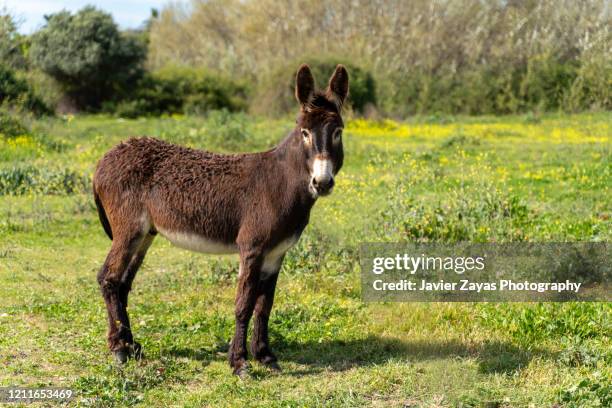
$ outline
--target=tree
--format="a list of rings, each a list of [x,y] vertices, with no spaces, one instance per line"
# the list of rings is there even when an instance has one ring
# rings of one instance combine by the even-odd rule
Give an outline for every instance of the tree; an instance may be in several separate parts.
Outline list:
[[[23,45],[24,41],[23,37],[17,32],[18,24],[13,16],[5,9],[0,9],[0,62],[12,68],[25,68],[25,59],[23,55]]]
[[[46,24],[42,29],[33,35],[30,56],[33,64],[55,79],[62,85],[77,107],[93,109],[99,108],[102,102],[135,83],[142,73],[146,50],[145,46],[137,36],[120,32],[111,15],[88,5],[74,15],[66,10],[46,17]]]

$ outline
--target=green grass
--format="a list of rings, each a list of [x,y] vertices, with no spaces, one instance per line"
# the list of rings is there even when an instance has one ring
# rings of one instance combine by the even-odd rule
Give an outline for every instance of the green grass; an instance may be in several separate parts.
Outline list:
[[[106,311],[94,277],[111,245],[98,222],[90,192],[91,177],[96,161],[115,143],[132,135],[149,135],[200,148],[227,151],[245,151],[269,148],[292,127],[292,119],[272,121],[215,112],[210,118],[184,117],[131,120],[94,116],[32,121],[29,134],[0,140],[0,386],[66,386],[79,392],[75,404],[86,406],[413,406],[609,406],[612,400],[611,308],[609,303],[562,304],[366,303],[361,302],[357,250],[364,241],[610,241],[612,237],[612,163],[610,151],[612,117],[609,113],[542,117],[417,118],[406,123],[349,121],[344,137],[346,160],[334,194],[316,204],[310,224],[298,245],[290,251],[282,271],[270,324],[272,344],[285,371],[275,374],[255,364],[252,379],[244,382],[231,375],[225,352],[233,330],[233,297],[238,265],[234,257],[204,256],[172,247],[160,237],[155,241],[135,282],[129,306],[136,338],[144,345],[146,359],[118,367],[105,347]]]

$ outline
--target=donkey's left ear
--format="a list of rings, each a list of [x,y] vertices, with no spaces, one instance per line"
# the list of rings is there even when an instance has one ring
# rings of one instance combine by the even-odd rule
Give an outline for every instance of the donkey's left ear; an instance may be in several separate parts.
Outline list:
[[[329,81],[329,84],[326,93],[327,97],[335,103],[341,108],[348,94],[349,88],[349,78],[348,73],[346,69],[343,65],[339,64],[336,68],[334,72]]]

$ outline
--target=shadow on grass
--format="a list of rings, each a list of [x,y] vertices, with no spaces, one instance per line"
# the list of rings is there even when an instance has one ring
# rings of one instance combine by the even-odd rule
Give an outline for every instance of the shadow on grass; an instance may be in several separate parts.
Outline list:
[[[336,371],[343,371],[351,368],[383,364],[389,360],[404,361],[408,363],[413,363],[430,360],[452,358],[473,358],[478,362],[480,371],[486,374],[500,373],[509,374],[524,368],[534,356],[548,356],[543,350],[525,350],[509,343],[495,341],[471,345],[456,341],[441,341],[433,339],[429,341],[404,341],[376,336],[370,336],[366,338],[348,341],[336,340],[332,341],[299,343],[288,343],[278,347],[282,359],[296,362],[300,364],[308,365],[315,371],[326,369]]]
[[[458,341],[441,341],[433,339],[429,341],[405,341],[377,336],[370,336],[362,339],[343,341],[344,340],[298,342],[272,341],[272,346],[281,361],[289,361],[308,366],[308,369],[296,370],[287,373],[297,376],[315,374],[325,370],[342,371],[357,367],[364,367],[383,364],[389,361],[402,361],[408,364],[431,360],[453,358],[472,358],[477,361],[481,372],[487,374],[501,373],[508,374],[518,371],[525,367],[534,356],[553,358],[549,353],[538,349],[525,350],[510,343],[495,341],[478,344],[468,344]],[[217,350],[174,349],[167,351],[170,355],[198,360],[207,365],[213,361],[227,361],[226,348],[220,346]]]
[[[214,361],[227,361],[227,352],[229,349],[229,343],[223,344],[219,343],[215,348],[200,349],[180,348],[175,347],[165,351],[170,356],[177,358],[185,358],[200,361],[205,367]]]

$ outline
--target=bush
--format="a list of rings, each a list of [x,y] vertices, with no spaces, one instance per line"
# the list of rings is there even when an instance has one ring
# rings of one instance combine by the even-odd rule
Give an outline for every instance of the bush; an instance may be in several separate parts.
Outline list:
[[[0,104],[14,108],[18,110],[23,110],[30,111],[36,114],[45,114],[50,113],[50,110],[38,96],[34,92],[31,86],[23,79],[18,77],[15,71],[4,65],[0,64]]]
[[[393,74],[376,82],[380,85],[379,100],[383,101],[382,109],[394,116],[433,113],[456,114],[504,114],[533,111],[551,111],[563,108],[575,85],[578,75],[581,70],[577,61],[563,61],[549,54],[533,55],[524,61],[505,62],[482,64],[464,67],[459,71],[451,67],[442,67],[434,72],[415,71],[409,75],[402,73]],[[593,90],[577,89],[575,94],[594,95]],[[573,105],[586,107],[584,102],[578,102]]]
[[[157,71],[153,75],[158,81],[166,83],[173,91],[179,95],[182,101],[182,109],[184,113],[193,113],[200,114],[212,110],[226,109],[230,111],[237,111],[244,110],[247,106],[247,86],[220,74],[205,70],[186,67],[174,67],[170,66]]]
[[[29,132],[25,125],[18,119],[1,110],[0,111],[0,137],[12,138],[28,134]]]
[[[531,110],[535,109],[545,111],[556,110],[560,108],[574,81],[577,75],[577,64],[570,61],[566,62],[560,61],[549,55],[536,55],[529,60],[527,64],[527,69],[521,83],[520,95],[525,107]]]
[[[561,389],[558,393],[558,399],[562,406],[570,408],[601,407],[610,406],[612,403],[612,387],[608,377],[600,371],[594,371],[593,373],[577,380],[574,384],[567,388]]]
[[[48,194],[58,194],[62,195],[86,192],[90,189],[90,177],[66,168],[60,169],[42,169],[29,166],[25,167],[17,167],[5,169],[0,169],[0,195]]]
[[[139,81],[135,91],[114,103],[105,104],[105,111],[113,112],[118,116],[131,118],[141,116],[160,115],[164,113],[179,113],[202,114],[212,110],[227,110],[231,112],[243,110],[247,107],[247,87],[219,74],[212,73],[205,70],[182,67],[167,67],[152,73],[147,74]]]
[[[513,242],[525,240],[525,227],[531,220],[530,209],[516,196],[507,194],[487,183],[478,183],[453,192],[438,201],[417,201],[412,198],[407,198],[400,192],[406,187],[399,184],[390,194],[387,207],[379,213],[379,220],[380,229],[376,231],[382,241],[417,242],[442,242],[446,243],[502,241]],[[454,143],[450,140],[444,143]]]
[[[24,54],[25,36],[19,34],[17,28],[18,28],[18,24],[13,16],[5,11],[7,9],[0,9],[0,60],[4,64],[16,69],[22,69],[26,67],[26,62]]]
[[[577,76],[572,85],[570,91],[564,101],[564,109],[568,111],[579,111],[583,109],[599,109],[612,110],[612,88],[610,85],[612,82],[612,58],[609,57],[608,41],[604,40],[600,40],[582,56],[580,65],[577,70]]]
[[[297,105],[294,95],[296,71],[300,63],[305,62],[309,64],[318,87],[324,90],[327,86],[327,82],[341,59],[329,57],[327,58],[306,58],[302,61],[296,61],[286,65],[259,81],[251,103],[251,109],[254,113],[272,115],[283,114],[294,111]],[[370,73],[351,63],[345,63],[350,78],[349,95],[346,104],[356,111],[363,112],[368,104],[376,105],[376,89],[374,79]]]
[[[33,64],[58,81],[79,108],[95,109],[117,92],[129,86],[142,74],[142,66],[146,53],[145,44],[136,36],[120,33],[111,15],[88,5],[75,14],[65,11],[47,16],[45,26],[33,35],[30,56]]]
[[[23,73],[23,78],[29,85],[35,94],[49,110],[49,112],[54,112],[57,110],[64,111],[62,104],[64,102],[70,102],[64,94],[62,86],[54,79],[38,69],[31,69],[28,71]]]
[[[159,112],[151,111],[151,101],[143,99],[134,99],[130,100],[124,100],[117,103],[105,103],[103,106],[103,110],[122,118],[128,118],[128,119],[159,114]]]

